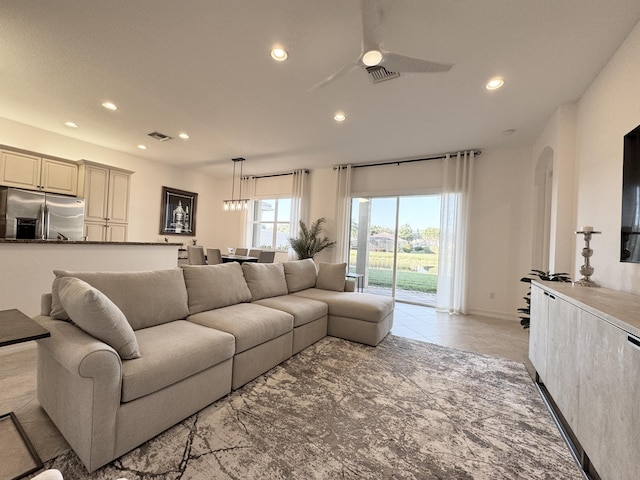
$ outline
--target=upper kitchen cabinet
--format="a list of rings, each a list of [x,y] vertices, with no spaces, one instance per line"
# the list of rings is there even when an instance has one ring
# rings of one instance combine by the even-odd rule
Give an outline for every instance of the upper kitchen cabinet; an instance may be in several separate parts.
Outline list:
[[[75,196],[77,192],[78,167],[75,162],[41,156],[22,151],[16,151],[3,148],[0,152],[0,184],[13,187],[70,195]]]
[[[85,198],[85,233],[89,240],[104,241],[126,241],[127,235],[130,182],[132,171],[121,169],[84,160],[80,160],[79,165],[78,195]]]

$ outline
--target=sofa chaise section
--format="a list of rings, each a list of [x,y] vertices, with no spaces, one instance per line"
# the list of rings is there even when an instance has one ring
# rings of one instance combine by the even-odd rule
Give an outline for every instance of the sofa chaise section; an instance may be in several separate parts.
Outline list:
[[[373,346],[377,345],[390,331],[393,325],[394,302],[392,298],[372,294],[345,292],[345,283],[346,263],[334,264],[320,263],[317,271],[313,260],[307,260],[287,262],[283,263],[288,290],[291,295],[324,303],[328,306],[328,321],[327,334],[333,336]]]
[[[392,298],[366,293],[353,293],[330,291],[317,288],[312,288],[294,293],[293,295],[324,302],[328,305],[328,335],[337,337],[373,346],[377,346],[390,331],[393,325],[394,305]]]

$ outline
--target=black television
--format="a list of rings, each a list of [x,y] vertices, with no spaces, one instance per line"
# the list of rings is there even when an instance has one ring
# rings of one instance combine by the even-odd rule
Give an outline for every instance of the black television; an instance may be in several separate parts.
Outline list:
[[[623,173],[622,206],[620,262],[640,263],[640,125],[633,130],[624,136]]]

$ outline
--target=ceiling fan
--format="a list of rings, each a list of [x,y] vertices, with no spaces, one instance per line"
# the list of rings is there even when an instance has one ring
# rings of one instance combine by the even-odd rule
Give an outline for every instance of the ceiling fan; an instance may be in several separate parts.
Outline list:
[[[355,62],[344,66],[328,77],[314,86],[311,90],[322,87],[356,68],[364,68],[370,76],[374,83],[376,83],[398,77],[402,73],[429,73],[446,72],[453,68],[452,64],[439,63],[403,55],[387,51],[383,48],[381,35],[382,27],[382,11],[378,2],[374,0],[362,0],[362,23],[363,35],[361,52]]]

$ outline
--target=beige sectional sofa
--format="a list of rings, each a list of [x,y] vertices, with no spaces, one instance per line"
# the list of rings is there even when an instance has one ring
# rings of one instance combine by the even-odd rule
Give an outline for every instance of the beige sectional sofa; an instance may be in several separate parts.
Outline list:
[[[390,331],[393,321],[393,301],[389,298],[353,292],[353,284],[345,280],[345,264],[316,264],[309,259],[272,264],[231,263],[142,272],[76,272],[56,271],[51,293],[43,295],[42,314],[35,319],[51,332],[51,337],[38,341],[38,400],[89,471],[93,471],[148,440],[173,425],[252,380],[328,334],[374,346]]]

